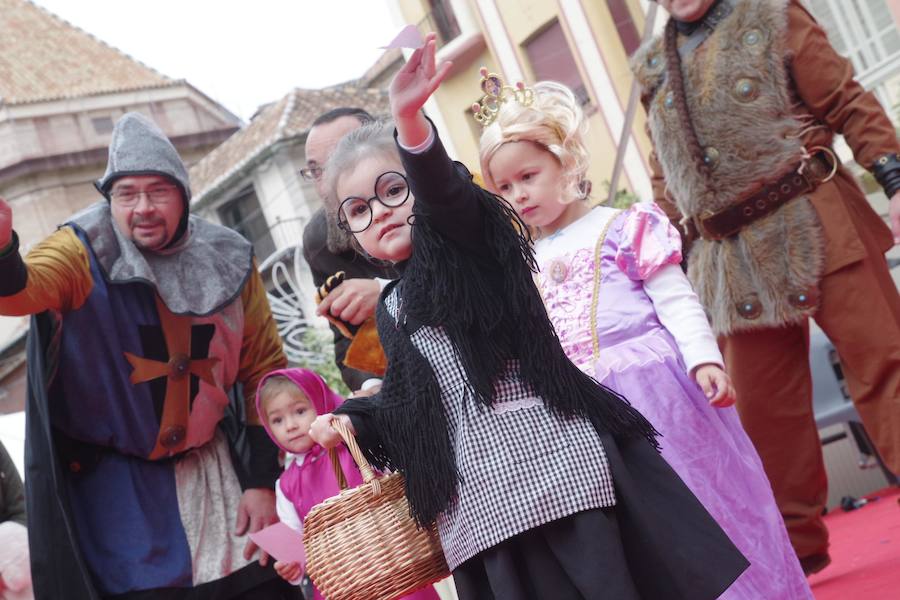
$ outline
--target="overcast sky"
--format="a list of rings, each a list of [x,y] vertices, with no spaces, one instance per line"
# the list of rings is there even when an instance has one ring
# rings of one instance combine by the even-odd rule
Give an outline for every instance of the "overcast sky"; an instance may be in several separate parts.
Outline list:
[[[319,88],[358,77],[382,55],[378,47],[387,44],[403,24],[395,21],[386,0],[32,0],[37,4],[169,77],[186,80],[242,118],[248,120],[259,105],[279,99],[294,87]]]

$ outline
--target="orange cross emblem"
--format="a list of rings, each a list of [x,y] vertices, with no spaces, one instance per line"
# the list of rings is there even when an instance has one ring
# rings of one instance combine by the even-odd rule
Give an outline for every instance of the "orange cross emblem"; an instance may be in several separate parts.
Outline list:
[[[191,316],[173,314],[157,295],[156,304],[167,349],[168,361],[159,361],[145,358],[126,352],[125,357],[134,369],[129,377],[132,384],[142,383],[163,377],[167,379],[161,422],[156,444],[148,458],[154,460],[173,455],[183,450],[186,444],[190,409],[190,375],[194,375],[208,384],[216,385],[213,368],[219,362],[219,358],[191,359]]]

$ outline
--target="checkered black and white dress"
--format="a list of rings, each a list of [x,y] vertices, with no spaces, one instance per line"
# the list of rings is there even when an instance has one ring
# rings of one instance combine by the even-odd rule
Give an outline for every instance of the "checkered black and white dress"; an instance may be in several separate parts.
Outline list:
[[[537,397],[523,378],[538,378],[545,373],[522,373],[519,361],[510,361],[496,378],[490,407],[473,396],[459,349],[443,327],[423,325],[401,308],[403,302],[443,303],[442,308],[460,307],[462,319],[443,313],[428,320],[463,327],[479,327],[470,315],[479,299],[531,306],[532,314],[540,310],[538,297],[488,298],[485,291],[506,286],[529,294],[530,276],[508,251],[521,243],[507,234],[508,212],[472,182],[466,170],[451,162],[435,133],[433,145],[418,155],[401,149],[401,159],[417,204],[412,257],[402,268],[403,278],[385,290],[378,314],[379,330],[390,364],[382,398],[351,398],[337,410],[352,417],[361,443],[377,462],[403,464],[421,517],[434,518],[461,599],[492,597],[574,597],[670,600],[717,598],[749,564],[654,448],[641,422],[624,407],[606,406],[612,416],[634,424],[617,434],[604,430],[605,412],[586,405],[567,414],[598,413],[599,434],[590,420],[559,416],[545,406],[572,404],[577,398]],[[564,355],[522,345],[557,343],[548,325],[517,317],[515,324],[505,323],[511,346],[523,349],[518,355],[548,366],[548,373],[565,369]],[[405,437],[423,433],[418,423],[445,426],[438,443]],[[568,381],[588,402],[609,400],[600,389],[587,391],[588,381]],[[438,502],[429,502],[428,488],[418,476],[431,480]],[[478,360],[479,348],[465,349],[467,360]],[[421,455],[427,446],[440,455]],[[443,472],[422,472],[429,464]],[[453,490],[440,486],[452,477]],[[477,298],[461,292],[479,290]],[[426,397],[407,398],[422,392]]]
[[[498,379],[492,407],[476,402],[465,383],[465,372],[453,344],[441,327],[421,326],[410,335],[412,343],[431,365],[440,387],[443,406],[460,476],[457,496],[446,511],[438,516],[437,527],[450,570],[477,554],[519,533],[588,509],[611,507],[616,503],[611,473],[604,449],[596,430],[587,419],[560,417],[552,414],[519,377],[518,361],[512,361]],[[393,318],[398,318],[399,285],[385,298],[385,307]]]

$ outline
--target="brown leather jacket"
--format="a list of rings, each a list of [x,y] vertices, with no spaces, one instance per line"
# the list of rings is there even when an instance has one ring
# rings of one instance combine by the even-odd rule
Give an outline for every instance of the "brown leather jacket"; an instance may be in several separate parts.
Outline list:
[[[900,152],[896,131],[880,103],[871,92],[866,92],[854,78],[853,68],[849,60],[839,55],[829,42],[825,32],[798,0],[790,0],[787,9],[789,54],[786,58],[792,89],[798,104],[798,112],[812,114],[824,127],[810,130],[803,138],[805,147],[829,146],[834,133],[842,134],[853,152],[856,162],[871,171],[876,160],[885,155]],[[842,166],[834,179],[820,186],[809,196],[819,216],[827,240],[825,274],[864,258],[867,253],[862,241],[863,236],[872,238],[878,248],[885,251],[893,245],[891,231],[871,207],[850,173]],[[654,199],[677,226],[682,217],[679,210],[665,192],[666,185],[662,169],[654,151],[650,156]],[[694,115],[694,119],[701,119],[703,115]],[[693,240],[685,239],[686,246]]]

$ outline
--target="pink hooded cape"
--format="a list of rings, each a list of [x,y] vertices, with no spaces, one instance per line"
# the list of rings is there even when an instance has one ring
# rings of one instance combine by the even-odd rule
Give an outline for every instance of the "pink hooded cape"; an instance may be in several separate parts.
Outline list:
[[[293,503],[300,519],[304,519],[311,508],[326,499],[336,495],[341,491],[326,450],[317,444],[310,449],[301,466],[295,460],[286,468],[279,481],[280,488],[285,497]],[[267,432],[273,441],[285,452],[290,452],[278,442],[270,429],[261,406],[261,391],[266,381],[272,376],[282,376],[291,380],[310,400],[317,414],[321,415],[332,412],[343,402],[343,398],[331,390],[320,376],[311,370],[299,368],[290,368],[273,371],[265,375],[259,383],[256,398],[256,407]],[[343,471],[351,488],[364,482],[351,455],[344,445],[338,445],[337,450]]]
[[[322,501],[339,493],[340,488],[326,450],[317,444],[306,454],[302,466],[293,461],[285,470],[279,481],[283,495],[293,503],[300,519],[303,520],[311,508]],[[322,378],[314,372],[304,368],[290,368],[270,372],[260,381],[256,397],[256,407],[268,434],[278,447],[289,453],[274,437],[261,406],[260,393],[267,379],[274,376],[284,376],[296,384],[310,400],[319,415],[331,413],[343,402],[343,398],[331,390]],[[362,484],[363,480],[356,464],[346,447],[342,444],[337,447],[340,462],[350,488]],[[441,600],[431,585],[404,596],[404,600]],[[315,600],[325,600],[319,591],[315,589]]]

